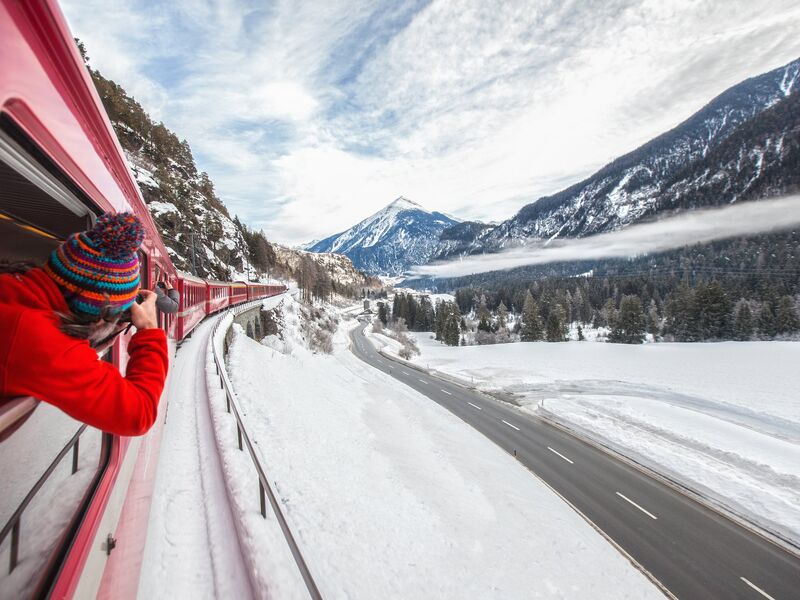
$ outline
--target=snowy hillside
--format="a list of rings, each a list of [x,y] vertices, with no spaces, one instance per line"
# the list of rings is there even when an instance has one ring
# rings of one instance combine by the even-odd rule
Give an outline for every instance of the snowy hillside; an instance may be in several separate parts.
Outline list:
[[[446,228],[456,224],[456,220],[441,213],[428,211],[418,204],[401,196],[384,208],[346,231],[329,237],[308,247],[311,252],[335,252],[348,256],[357,268],[376,275],[400,275],[412,266],[428,262],[437,251],[437,242],[442,231]]]
[[[285,265],[289,272],[298,272],[304,259],[310,259],[327,273],[334,281],[343,286],[350,286],[354,288],[372,288],[381,286],[380,280],[369,276],[355,268],[351,260],[343,254],[327,253],[314,253],[275,244],[273,246],[278,263]]]
[[[87,66],[122,147],[131,170],[173,262],[178,269],[202,276],[220,279],[248,278],[259,279],[264,273],[279,271],[271,245],[260,231],[252,231],[231,215],[218,195],[208,174],[198,170],[189,143],[181,139],[161,123],[156,123],[121,86]]]
[[[787,136],[797,139],[796,118],[796,103],[789,105],[800,92],[800,58],[781,68],[747,80],[727,90],[680,125],[607,165],[590,177],[554,195],[542,198],[524,207],[512,218],[491,229],[477,228],[461,236],[459,244],[444,244],[440,257],[494,250],[523,242],[527,238],[578,237],[621,228],[659,211],[675,208],[691,208],[734,201],[746,192],[757,198],[756,190],[766,194],[786,191],[794,184],[789,179],[796,164],[792,145],[784,143]],[[714,153],[733,135],[738,139],[736,150],[729,148],[725,158]],[[706,185],[702,194],[695,193],[700,183]],[[733,191],[727,194],[717,193],[729,188]],[[769,177],[767,183],[757,180]]]

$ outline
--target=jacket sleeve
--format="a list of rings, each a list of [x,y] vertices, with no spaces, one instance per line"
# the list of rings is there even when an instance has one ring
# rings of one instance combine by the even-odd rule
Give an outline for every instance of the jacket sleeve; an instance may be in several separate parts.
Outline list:
[[[156,306],[161,312],[170,314],[177,313],[179,306],[179,301],[178,303],[179,296],[177,290],[171,289],[167,295],[161,287],[156,286],[155,291],[157,295]]]
[[[144,434],[152,425],[157,417],[159,400],[165,383],[168,367],[168,354],[165,332],[159,329],[150,329],[137,332],[129,342],[128,349],[130,356],[125,377],[111,364],[100,359],[87,342],[63,334],[50,319],[30,318],[20,329],[16,350],[10,353],[9,373],[13,373],[19,395],[30,395],[52,404],[76,419],[108,432],[128,436]]]

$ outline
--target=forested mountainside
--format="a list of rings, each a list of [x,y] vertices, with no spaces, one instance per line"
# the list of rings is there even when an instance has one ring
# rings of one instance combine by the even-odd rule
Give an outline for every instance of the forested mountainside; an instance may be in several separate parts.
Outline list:
[[[479,230],[475,240],[456,227],[443,231],[442,238],[454,236],[468,253],[493,249],[515,237],[581,236],[617,228],[658,214],[784,195],[800,191],[800,60],[730,89],[681,126],[606,167],[587,180],[556,195],[524,208],[516,217],[491,230]],[[588,261],[535,266],[434,282],[437,291],[456,291],[461,311],[473,311],[483,295],[490,310],[503,305],[521,313],[528,289],[543,321],[569,319],[612,327],[627,295],[627,313],[637,312],[651,333],[681,340],[770,338],[796,335],[800,329],[798,314],[800,291],[800,231],[760,235],[691,246],[664,253],[624,260]]]
[[[154,122],[139,103],[119,85],[90,67],[84,46],[76,40],[146,203],[158,227],[172,259],[179,269],[199,276],[227,280],[237,277],[242,278],[247,270],[252,279],[266,274],[283,278],[300,280],[302,272],[314,272],[313,282],[320,296],[335,291],[346,294],[355,294],[365,287],[374,287],[378,283],[355,269],[346,257],[335,258],[282,248],[279,253],[260,231],[252,231],[235,216],[231,217],[224,203],[219,197],[208,174],[198,170],[188,142],[180,139],[163,124]]]
[[[451,252],[445,244],[439,258],[456,254],[488,252],[519,243],[528,238],[579,237],[620,228],[666,210],[714,205],[778,194],[797,186],[797,96],[800,91],[800,62],[800,58],[785,66],[742,82],[724,92],[680,125],[610,163],[588,178],[554,195],[542,198],[524,207],[512,218],[490,229],[475,228],[473,239],[464,239]]]
[[[372,274],[391,275],[401,275],[412,266],[427,263],[438,251],[437,241],[443,230],[458,222],[454,219],[441,213],[428,211],[418,204],[401,196],[379,211],[345,231],[309,245],[308,250],[315,252],[336,252],[348,256],[356,267]]]

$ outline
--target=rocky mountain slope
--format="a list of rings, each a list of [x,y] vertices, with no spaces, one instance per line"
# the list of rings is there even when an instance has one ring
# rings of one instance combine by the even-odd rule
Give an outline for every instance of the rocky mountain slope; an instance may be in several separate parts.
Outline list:
[[[458,223],[455,219],[438,212],[429,212],[418,204],[401,196],[381,210],[344,232],[333,235],[308,247],[311,252],[335,252],[348,256],[356,267],[372,274],[391,275],[400,275],[412,266],[426,263],[437,253],[439,236],[443,230]]]
[[[487,252],[522,243],[528,238],[579,237],[620,228],[666,210],[685,209],[750,199],[784,192],[796,185],[797,137],[797,96],[800,91],[800,62],[799,58],[783,67],[745,81],[725,91],[698,112],[676,127],[607,165],[590,177],[554,195],[542,198],[524,207],[512,218],[492,228],[480,228],[460,233],[459,244],[451,244],[447,238],[452,232],[446,231],[437,258],[469,253]]]

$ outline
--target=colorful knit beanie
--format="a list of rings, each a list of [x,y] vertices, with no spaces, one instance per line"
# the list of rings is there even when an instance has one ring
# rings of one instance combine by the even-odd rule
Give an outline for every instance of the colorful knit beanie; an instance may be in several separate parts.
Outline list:
[[[137,251],[144,237],[144,229],[138,218],[130,213],[106,213],[99,217],[92,230],[70,235],[68,239],[52,252],[44,269],[60,287],[71,310],[76,313],[100,316],[103,305],[109,305],[114,313],[126,310],[133,304],[140,288],[139,264]]]

